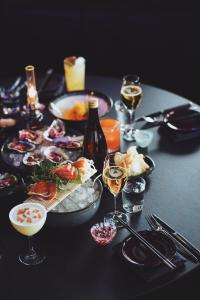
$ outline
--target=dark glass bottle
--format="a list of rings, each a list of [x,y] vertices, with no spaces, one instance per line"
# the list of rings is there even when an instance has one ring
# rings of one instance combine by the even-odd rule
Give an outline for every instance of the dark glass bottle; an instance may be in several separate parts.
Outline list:
[[[83,145],[83,156],[89,159],[93,160],[98,173],[102,173],[104,160],[107,154],[107,145],[106,141],[105,136],[101,127],[98,114],[98,99],[94,98],[91,98],[88,102],[89,108],[89,112],[88,123],[85,134]]]

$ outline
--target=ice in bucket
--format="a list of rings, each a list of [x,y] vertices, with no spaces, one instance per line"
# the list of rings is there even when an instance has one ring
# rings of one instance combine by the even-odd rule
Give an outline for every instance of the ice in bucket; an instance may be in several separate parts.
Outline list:
[[[66,57],[64,60],[64,67],[65,79],[67,91],[71,91],[84,90],[85,88],[85,60],[83,57],[69,56],[71,57]]]

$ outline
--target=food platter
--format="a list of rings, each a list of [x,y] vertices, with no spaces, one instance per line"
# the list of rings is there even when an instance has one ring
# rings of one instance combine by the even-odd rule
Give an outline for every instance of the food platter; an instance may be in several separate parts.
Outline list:
[[[82,144],[82,136],[80,132],[76,130],[69,128],[66,131],[64,137],[57,137],[54,139],[46,138],[45,135],[47,131],[50,127],[45,127],[41,129],[34,132],[39,135],[38,136],[42,137],[42,141],[39,143],[29,140],[19,140],[19,134],[9,137],[4,143],[1,148],[1,156],[3,161],[10,167],[17,171],[22,172],[28,173],[32,172],[32,166],[37,164],[41,161],[45,159],[49,159],[50,153],[50,148],[54,154],[54,157],[60,155],[60,157],[63,156],[63,160],[67,159],[74,160],[81,156],[82,148],[81,150]],[[62,139],[66,141],[66,138],[73,139],[77,139],[75,138],[80,137],[80,141],[75,143],[76,148],[73,148],[73,142],[67,147],[63,147]],[[38,158],[39,162],[32,164],[31,160],[33,160],[32,158],[33,154],[37,156],[42,156]],[[13,143],[19,145],[20,150],[16,151],[12,146]],[[24,145],[30,145],[30,149],[23,151]],[[28,166],[26,163],[28,159]]]
[[[94,166],[92,161],[90,161],[84,158],[87,164],[84,171],[81,176],[81,180],[79,182],[71,180],[66,183],[66,184],[62,186],[62,189],[57,191],[56,196],[52,198],[54,199],[49,200],[41,199],[37,199],[36,194],[37,193],[33,194],[24,201],[26,202],[39,203],[43,205],[46,208],[47,212],[51,210],[61,202],[84,183],[97,172],[97,171]],[[60,169],[62,166],[62,164],[60,164]],[[64,162],[63,167],[65,163],[66,165],[66,162]]]

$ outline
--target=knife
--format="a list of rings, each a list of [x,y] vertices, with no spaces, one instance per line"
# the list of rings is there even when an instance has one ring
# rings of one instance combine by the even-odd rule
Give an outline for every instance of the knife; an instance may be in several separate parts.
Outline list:
[[[176,240],[186,248],[192,253],[196,256],[197,256],[198,260],[200,260],[200,250],[195,247],[195,246],[179,233],[177,232],[171,227],[157,216],[154,213],[153,216],[156,220],[165,230],[167,232],[173,236]]]
[[[162,111],[158,111],[154,113],[144,116],[139,117],[135,119],[135,122],[139,122],[144,121],[151,123],[157,122],[160,123],[164,121],[159,118],[164,116],[171,111],[185,109],[192,107],[194,105],[190,102],[185,104],[179,106],[173,107]],[[157,118],[159,119],[156,119]]]

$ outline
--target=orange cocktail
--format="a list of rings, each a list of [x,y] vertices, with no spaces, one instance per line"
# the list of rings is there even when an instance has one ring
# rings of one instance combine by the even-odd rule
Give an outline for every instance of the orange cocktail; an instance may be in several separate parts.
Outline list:
[[[120,148],[120,122],[114,119],[103,119],[100,121],[101,125],[101,126],[105,135],[107,144],[108,151],[109,153],[112,152],[118,151]]]

